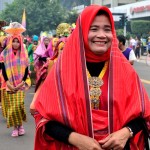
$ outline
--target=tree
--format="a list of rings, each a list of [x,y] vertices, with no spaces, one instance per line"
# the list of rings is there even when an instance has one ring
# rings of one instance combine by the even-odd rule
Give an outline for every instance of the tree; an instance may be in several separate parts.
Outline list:
[[[120,35],[124,35],[124,30],[122,29],[117,29],[116,32],[117,36]],[[133,35],[129,32],[127,32],[126,35],[126,39],[129,40],[131,36],[133,37],[135,35]]]
[[[79,5],[83,5],[87,6],[90,5],[90,0],[61,0],[61,4],[68,9],[73,9],[71,8]]]
[[[138,20],[134,21],[131,21],[131,29],[133,33],[139,35],[139,36],[143,36],[144,34],[148,34],[150,31],[150,21],[142,20]]]
[[[27,33],[30,35],[36,34],[39,35],[41,31],[47,31],[56,29],[57,25],[60,23],[65,21],[66,19],[65,15],[64,15],[66,12],[66,10],[60,5],[59,0],[31,0],[15,0],[11,3],[13,4],[7,4],[6,9],[2,11],[1,16],[2,19],[8,21],[6,22],[14,21],[21,22],[23,10],[24,8],[26,9],[27,23]]]
[[[67,12],[66,22],[70,24],[75,23],[76,23],[76,21],[78,17],[78,13],[74,10],[72,12],[71,10],[68,14]]]

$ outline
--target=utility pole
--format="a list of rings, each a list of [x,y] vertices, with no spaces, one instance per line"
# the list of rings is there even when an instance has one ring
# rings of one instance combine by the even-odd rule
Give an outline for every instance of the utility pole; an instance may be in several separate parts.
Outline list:
[[[111,8],[113,8],[113,0],[111,0]]]
[[[126,23],[124,26],[124,35],[126,38]]]
[[[124,15],[124,36],[126,36],[126,29],[128,20],[128,16]]]

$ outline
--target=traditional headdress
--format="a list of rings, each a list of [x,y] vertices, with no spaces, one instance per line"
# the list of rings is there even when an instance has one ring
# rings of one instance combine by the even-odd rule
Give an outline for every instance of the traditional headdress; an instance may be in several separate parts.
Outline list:
[[[59,36],[62,37],[62,36],[66,36],[66,37],[70,35],[71,31],[70,25],[66,23],[62,23],[58,25],[56,29],[56,33],[58,37]]]
[[[11,23],[10,24],[10,25],[3,28],[4,32],[5,32],[11,35],[18,35],[24,32],[25,31],[27,30],[19,23],[17,22],[13,22]]]

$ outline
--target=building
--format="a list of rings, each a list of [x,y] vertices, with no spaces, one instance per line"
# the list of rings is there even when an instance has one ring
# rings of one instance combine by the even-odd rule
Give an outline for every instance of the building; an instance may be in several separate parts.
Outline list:
[[[0,0],[0,11],[4,9],[5,9],[6,3],[10,4],[11,2],[12,4],[13,0]]]
[[[137,19],[146,20],[150,20],[150,0],[147,0],[143,1],[130,4],[119,6],[111,8],[110,9],[112,13],[125,13],[125,14],[128,18],[130,20],[139,20]],[[113,19],[116,21],[118,21],[119,17],[118,18],[116,17]]]
[[[110,8],[111,7],[115,7],[124,5],[133,3],[141,1],[145,1],[143,0],[91,0],[91,3],[96,4],[97,4],[109,7]]]

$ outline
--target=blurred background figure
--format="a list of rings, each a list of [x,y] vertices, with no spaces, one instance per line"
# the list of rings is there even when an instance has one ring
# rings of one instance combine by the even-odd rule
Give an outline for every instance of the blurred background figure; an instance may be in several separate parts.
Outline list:
[[[133,65],[135,60],[136,60],[136,57],[134,52],[133,49],[125,46],[126,40],[126,38],[122,35],[118,35],[117,37],[119,42],[118,45],[119,49],[121,50],[123,54],[127,59],[128,61],[129,59],[130,64]]]
[[[30,72],[31,80],[31,84],[34,85],[36,84],[36,79],[35,81],[36,77],[36,74],[34,70],[34,63],[33,54],[36,49],[38,45],[38,43],[39,37],[36,35],[34,35],[32,39],[32,43],[29,45],[28,49],[28,53],[30,64],[30,70],[29,68]]]

